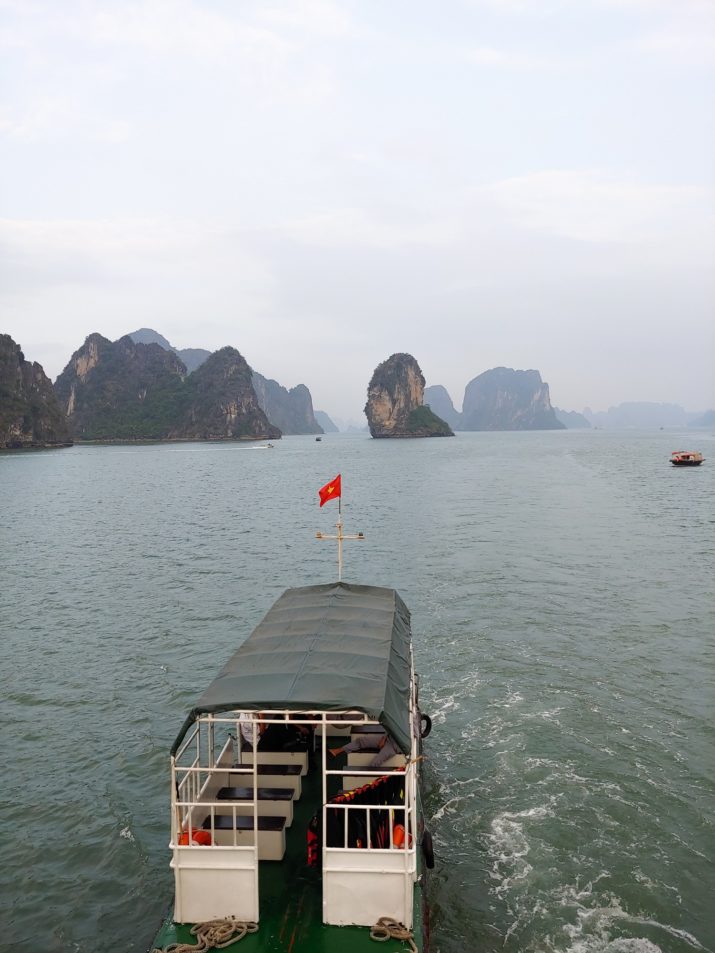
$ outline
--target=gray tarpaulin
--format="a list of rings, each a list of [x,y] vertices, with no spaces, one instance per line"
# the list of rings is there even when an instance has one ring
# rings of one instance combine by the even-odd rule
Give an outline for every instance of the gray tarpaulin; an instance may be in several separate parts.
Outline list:
[[[353,585],[340,582],[326,585],[287,589],[202,695],[186,721],[172,749],[174,754],[189,727],[199,715],[240,709],[253,710],[276,708],[328,711],[354,708],[383,723],[404,753],[410,752],[409,698],[410,684],[410,613],[395,589]]]

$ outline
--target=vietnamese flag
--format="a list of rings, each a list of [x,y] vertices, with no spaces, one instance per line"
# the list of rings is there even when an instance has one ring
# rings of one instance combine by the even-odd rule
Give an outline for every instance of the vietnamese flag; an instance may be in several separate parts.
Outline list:
[[[320,500],[320,507],[332,499],[341,497],[341,476],[339,473],[334,479],[321,488],[318,492]]]

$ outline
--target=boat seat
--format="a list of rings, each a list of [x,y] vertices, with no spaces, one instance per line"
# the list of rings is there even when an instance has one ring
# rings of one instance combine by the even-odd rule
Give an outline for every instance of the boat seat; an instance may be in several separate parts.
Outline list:
[[[383,725],[371,724],[359,724],[352,727],[351,733],[354,735],[372,734],[380,736],[386,733]]]
[[[379,750],[378,746],[370,747],[348,753],[347,758],[347,765],[350,767],[367,768]],[[406,765],[406,757],[401,753],[397,753],[386,760],[380,767],[380,769],[393,770],[394,768]]]
[[[257,792],[257,811],[259,816],[276,816],[285,818],[286,826],[290,826],[293,819],[293,801],[295,794],[294,788],[278,788],[258,787]],[[250,816],[253,814],[253,787],[224,787],[217,792],[217,800],[226,802],[226,808],[216,808],[216,813],[225,813],[230,816],[233,812],[233,804],[236,804],[236,812]]]
[[[258,800],[292,801],[295,793],[293,788],[274,788],[260,787],[258,790]],[[224,787],[219,790],[217,797],[218,800],[252,800],[253,790],[251,787]]]
[[[283,750],[280,746],[273,749],[262,749],[257,751],[257,764],[296,764],[300,766],[302,776],[307,775],[309,763],[309,755],[307,749],[291,750]],[[251,765],[253,761],[253,749],[249,746],[244,746],[241,751],[241,760],[243,765]]]
[[[234,846],[234,841],[239,846],[253,846],[255,833],[253,816],[243,815],[234,816],[215,814],[213,820],[213,831],[214,843],[218,846]],[[259,816],[257,820],[258,824],[258,860],[282,860],[285,853],[285,830],[286,822],[284,817],[270,816]],[[203,822],[203,828],[210,831],[212,827],[210,815]]]
[[[233,830],[235,825],[235,830],[253,830],[253,823],[254,819],[250,816],[236,816],[234,826],[234,819],[227,815],[214,815],[214,829],[218,831],[221,830]],[[284,829],[285,825],[285,819],[273,816],[258,816],[258,831],[279,831]],[[207,817],[204,822],[203,829],[211,829],[211,818]]]
[[[302,768],[300,764],[272,764],[257,763],[256,772],[261,787],[279,788],[278,787],[290,788],[295,792],[294,796],[296,800],[300,798],[302,789],[301,782]],[[225,773],[226,781],[225,787],[246,786],[252,786],[252,778],[250,774],[237,772],[233,775],[230,769]]]

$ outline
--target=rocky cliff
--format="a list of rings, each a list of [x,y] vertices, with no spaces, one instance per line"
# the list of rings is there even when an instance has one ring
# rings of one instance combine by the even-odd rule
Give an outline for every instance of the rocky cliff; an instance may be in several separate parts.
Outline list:
[[[301,384],[288,390],[277,382],[254,372],[252,381],[259,405],[271,423],[285,434],[319,434],[323,432],[314,415],[311,394],[307,387]],[[172,351],[181,359],[189,373],[200,368],[212,353],[208,350],[197,348],[175,349],[164,336],[150,328],[142,328],[129,335],[137,343],[156,343],[166,350]]]
[[[464,430],[521,430],[566,429],[558,420],[550,403],[548,383],[543,383],[539,372],[535,370],[518,370],[500,367],[487,371],[470,381],[465,390],[462,415]]]
[[[299,384],[289,390],[274,380],[267,379],[254,371],[252,382],[260,406],[269,420],[285,434],[323,434],[323,429],[315,418],[310,391],[305,385]]]
[[[166,437],[174,421],[181,415],[183,390],[186,368],[177,356],[156,344],[135,344],[128,335],[114,343],[94,332],[75,353],[55,383],[55,390],[67,414],[76,439],[80,440],[159,439]]]
[[[448,425],[423,404],[425,379],[415,358],[408,354],[398,353],[379,365],[374,372],[368,388],[368,399],[365,408],[371,435],[376,438],[396,437],[454,436]]]
[[[24,448],[69,446],[72,442],[67,420],[51,384],[39,363],[26,361],[20,346],[8,335],[0,333],[0,449],[19,449]]]
[[[135,343],[128,334],[114,343],[98,334],[92,334],[72,357],[55,384],[55,390],[68,416],[77,439],[86,440],[265,438],[277,438],[281,433],[269,424],[257,403],[251,384],[249,367],[238,352],[228,347],[215,353],[188,377],[186,367],[174,352],[156,343]]]
[[[225,347],[210,356],[186,381],[187,400],[184,415],[178,426],[169,433],[170,437],[205,439],[279,439],[282,432],[269,421],[260,406],[252,382],[252,371],[242,355],[233,347]]]
[[[440,385],[432,385],[425,388],[424,395],[424,403],[451,427],[455,430],[461,429],[462,415],[455,408],[448,392],[444,386]]]

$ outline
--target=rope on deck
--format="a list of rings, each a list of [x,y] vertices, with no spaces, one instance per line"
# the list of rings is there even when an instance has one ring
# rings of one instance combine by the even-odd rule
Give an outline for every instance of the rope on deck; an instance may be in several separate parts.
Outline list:
[[[371,927],[370,934],[370,939],[380,942],[384,942],[392,938],[404,941],[409,943],[412,953],[419,953],[418,949],[414,942],[414,936],[413,932],[407,929],[404,925],[390,917],[382,917]]]
[[[258,924],[251,921],[243,921],[231,917],[196,924],[190,931],[192,935],[197,937],[198,944],[184,943],[176,943],[170,944],[163,949],[155,948],[151,953],[201,953],[213,949],[223,949],[237,942],[250,933],[258,932]]]

